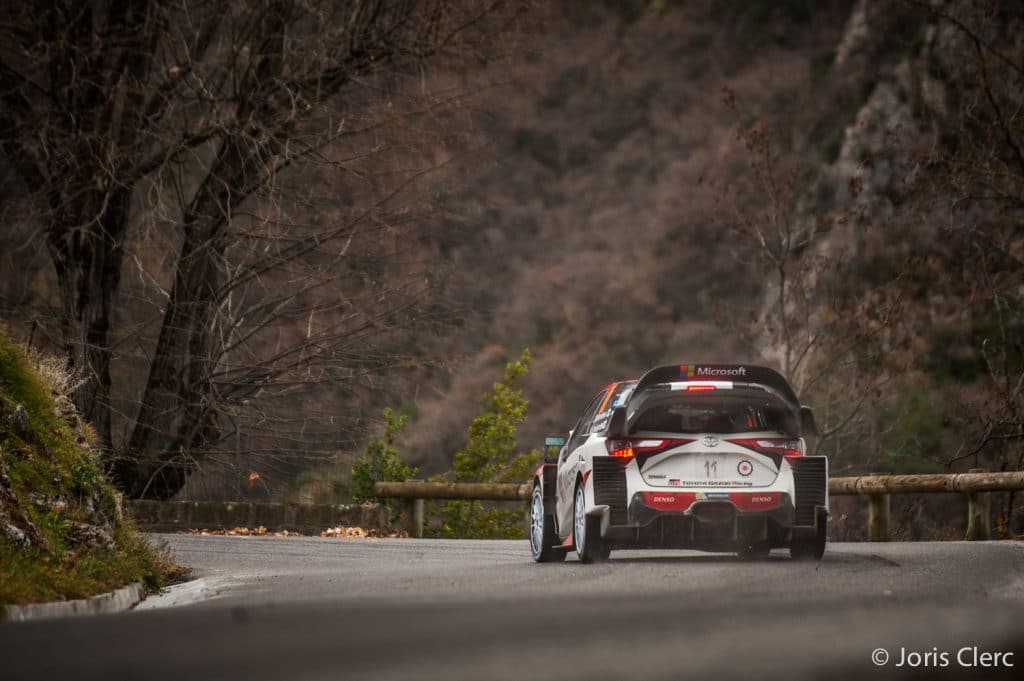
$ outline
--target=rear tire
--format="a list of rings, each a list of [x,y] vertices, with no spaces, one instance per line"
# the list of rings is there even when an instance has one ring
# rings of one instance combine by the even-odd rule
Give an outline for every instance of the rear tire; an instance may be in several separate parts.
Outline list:
[[[579,560],[584,563],[599,562],[608,559],[611,550],[605,547],[600,534],[600,518],[596,516],[586,516],[585,511],[585,494],[582,486],[578,486],[576,491],[574,509],[574,545]]]
[[[817,518],[817,530],[815,538],[794,540],[790,544],[790,552],[792,559],[805,561],[816,560],[820,561],[824,554],[827,542],[828,528],[828,516],[825,514],[819,514]]]
[[[527,530],[529,535],[532,558],[537,562],[559,562],[565,560],[567,550],[558,546],[553,518],[544,512],[544,505],[543,492],[540,485],[535,484],[527,517]]]

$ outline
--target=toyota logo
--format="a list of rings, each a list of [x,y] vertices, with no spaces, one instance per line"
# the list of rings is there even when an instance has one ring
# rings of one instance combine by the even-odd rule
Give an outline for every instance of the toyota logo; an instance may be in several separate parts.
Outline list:
[[[709,435],[704,437],[701,442],[704,446],[709,447],[713,447],[717,446],[719,442],[718,438]]]

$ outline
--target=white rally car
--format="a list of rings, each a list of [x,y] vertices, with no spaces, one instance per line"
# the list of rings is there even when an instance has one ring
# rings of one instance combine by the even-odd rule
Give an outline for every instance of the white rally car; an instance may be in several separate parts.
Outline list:
[[[788,547],[794,559],[820,559],[825,550],[828,515],[828,464],[824,456],[808,456],[802,434],[816,434],[812,411],[802,406],[786,380],[774,370],[753,365],[687,364],[655,368],[638,380],[612,383],[597,394],[566,438],[548,438],[546,445],[561,447],[556,461],[549,461],[536,470],[527,518],[532,555],[537,562],[563,560],[572,549],[583,563],[606,559],[612,550],[668,547],[731,552],[750,557],[765,556],[774,547]]]

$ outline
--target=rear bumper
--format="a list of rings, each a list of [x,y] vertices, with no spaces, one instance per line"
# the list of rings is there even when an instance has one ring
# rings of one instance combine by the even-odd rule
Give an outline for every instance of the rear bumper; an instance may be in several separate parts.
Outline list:
[[[647,546],[710,548],[721,547],[727,550],[738,545],[767,541],[771,546],[785,546],[794,539],[814,537],[821,519],[828,515],[827,462],[823,457],[805,457],[782,468],[772,485],[758,488],[742,487],[705,488],[655,487],[644,482],[634,461],[625,463],[610,457],[594,457],[592,484],[588,486],[588,514],[601,516],[601,535],[620,548]]]
[[[695,523],[708,526],[736,525],[741,518],[759,518],[770,519],[781,527],[787,528],[793,525],[794,507],[789,494],[782,492],[717,491],[709,492],[659,492],[637,492],[632,496],[628,509],[628,524],[633,527],[644,527],[661,518],[689,518]]]
[[[769,508],[753,510],[743,507],[749,501],[738,497],[729,498],[725,496],[677,500],[680,508],[664,508],[666,502],[654,501],[649,492],[637,492],[632,496],[628,509],[629,526],[608,526],[605,536],[611,546],[617,548],[694,548],[704,550],[733,551],[742,546],[757,543],[767,543],[771,546],[784,546],[805,531],[813,533],[813,526],[807,529],[794,526],[794,507],[789,494],[776,492],[777,501]],[[681,495],[659,493],[658,497]],[[724,495],[750,494],[733,492]],[[761,496],[770,496],[764,493],[757,493]]]

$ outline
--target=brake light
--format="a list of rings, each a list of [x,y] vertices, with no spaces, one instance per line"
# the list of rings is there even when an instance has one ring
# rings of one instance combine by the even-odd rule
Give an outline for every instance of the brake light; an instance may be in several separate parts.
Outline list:
[[[768,453],[779,454],[786,458],[802,457],[805,453],[805,446],[803,441],[799,439],[785,438],[754,438],[752,439],[729,439],[728,442],[742,446],[763,453]]]
[[[717,386],[711,385],[689,385],[685,388],[687,392],[696,392],[715,391]]]
[[[606,447],[609,455],[625,459],[632,458],[638,454],[654,454],[672,447],[683,445],[693,442],[693,439],[681,438],[671,439],[610,439],[606,441]]]
[[[628,439],[610,439],[606,441],[606,447],[610,456],[626,459],[632,458],[635,454],[633,441]]]

